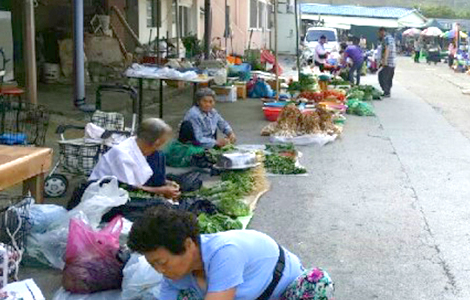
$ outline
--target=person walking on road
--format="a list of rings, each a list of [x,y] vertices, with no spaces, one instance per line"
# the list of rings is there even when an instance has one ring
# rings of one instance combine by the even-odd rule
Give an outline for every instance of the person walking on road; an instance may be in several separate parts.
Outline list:
[[[353,45],[347,46],[347,44],[342,42],[341,47],[343,51],[343,57],[345,61],[349,59],[352,61],[349,71],[349,80],[353,86],[355,84],[359,85],[360,81],[361,73],[364,62],[364,54],[359,45],[359,39],[354,37],[353,41]],[[356,83],[354,78],[356,77]]]
[[[457,48],[455,44],[455,41],[453,41],[449,44],[448,51],[448,64],[451,69],[453,66],[455,57],[457,52]]]
[[[420,56],[421,52],[421,42],[419,38],[417,38],[414,42],[414,61],[415,63],[419,63]]]
[[[380,68],[380,70],[378,75],[379,79],[379,83],[384,93],[383,96],[387,98],[391,96],[391,90],[393,83],[393,79],[395,71],[396,63],[396,47],[394,38],[388,33],[387,33],[386,29],[382,27],[378,32],[379,38],[381,42]]]
[[[325,68],[325,65],[328,54],[324,46],[325,43],[326,45],[327,40],[326,36],[322,35],[319,40],[318,44],[315,48],[315,54],[314,58],[315,62],[315,65],[319,67],[320,71],[323,72]]]

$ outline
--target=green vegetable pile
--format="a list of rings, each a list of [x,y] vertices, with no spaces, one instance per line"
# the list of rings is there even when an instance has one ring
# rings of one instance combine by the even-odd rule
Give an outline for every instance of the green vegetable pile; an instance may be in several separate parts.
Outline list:
[[[345,80],[341,78],[333,78],[331,81],[331,85],[335,86],[350,85],[350,82],[347,80]]]
[[[375,116],[374,110],[370,104],[356,99],[351,99],[346,102],[348,107],[347,112],[348,114],[352,114],[360,116]]]
[[[232,180],[226,180],[221,182],[210,188],[202,188],[198,191],[190,193],[187,193],[183,196],[203,197],[214,203],[221,212],[227,215],[235,217],[250,215],[251,211],[247,204],[242,200],[244,196],[248,195],[253,188],[252,184],[247,182],[246,174],[240,172],[239,177],[233,174],[229,175],[222,175],[226,179],[230,176]]]
[[[207,151],[207,154],[210,161],[216,164],[222,154],[236,150],[236,147],[233,145],[229,144],[221,148],[213,148]]]
[[[300,87],[300,91],[305,91],[305,90],[309,91],[310,90],[314,90],[316,82],[315,78],[311,75],[309,75],[301,73],[300,76],[299,81]]]
[[[362,100],[364,98],[365,94],[364,92],[356,88],[352,88],[348,93],[347,98],[350,99],[355,99]]]
[[[350,89],[348,95],[348,99],[356,99],[365,101],[380,100],[382,99],[382,93],[374,87],[370,85],[360,85]]]
[[[136,190],[134,191],[129,191],[128,193],[130,198],[155,198],[155,195],[151,193],[143,191],[144,190]]]
[[[198,216],[198,221],[200,232],[205,234],[216,233],[222,231],[232,230],[243,229],[243,226],[241,222],[235,219],[233,219],[225,215],[221,214],[216,214],[211,216],[203,213]]]
[[[275,174],[292,175],[303,174],[308,173],[306,169],[295,165],[296,161],[295,157],[288,156],[284,156],[277,154],[266,155],[265,166],[268,172]]]
[[[285,144],[269,144],[265,145],[265,150],[274,154],[286,153],[290,153],[293,155],[297,155],[297,151],[293,143],[289,143]]]

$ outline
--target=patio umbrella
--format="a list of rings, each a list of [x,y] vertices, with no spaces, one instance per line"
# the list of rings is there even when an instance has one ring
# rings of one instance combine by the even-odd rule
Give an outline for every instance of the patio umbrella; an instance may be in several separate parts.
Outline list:
[[[402,35],[403,36],[411,36],[409,37],[418,36],[422,31],[419,29],[415,28],[412,28],[405,30]]]
[[[451,30],[442,34],[441,37],[449,39],[451,39],[455,38],[456,34],[456,30]],[[469,36],[464,32],[460,31],[460,37],[462,38],[466,38]]]
[[[438,28],[436,27],[429,27],[421,32],[421,36],[422,35],[430,37],[436,37],[441,36],[443,32]]]

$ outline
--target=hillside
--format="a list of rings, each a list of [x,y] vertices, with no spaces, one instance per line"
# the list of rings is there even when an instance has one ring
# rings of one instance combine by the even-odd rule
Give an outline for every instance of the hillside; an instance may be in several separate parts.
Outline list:
[[[327,4],[342,5],[346,4],[349,5],[378,6],[390,6],[407,7],[411,7],[415,5],[446,5],[458,10],[463,8],[470,9],[470,0],[415,0],[417,1],[409,0],[304,0],[300,2],[308,3],[306,2]]]

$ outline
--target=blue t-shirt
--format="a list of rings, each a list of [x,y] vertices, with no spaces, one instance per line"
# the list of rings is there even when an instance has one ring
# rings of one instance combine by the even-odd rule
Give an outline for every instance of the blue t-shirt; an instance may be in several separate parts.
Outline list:
[[[201,290],[192,274],[176,281],[165,278],[161,288],[159,300],[176,300],[180,290],[193,289],[202,299],[207,292],[221,292],[232,288],[236,288],[235,300],[254,300],[261,295],[270,283],[272,279],[273,272],[279,256],[279,249],[277,243],[271,238],[263,233],[252,230],[234,230],[215,234],[201,235],[201,251],[206,277],[207,291]],[[283,275],[274,292],[271,299],[278,299],[286,289],[304,270],[297,256],[285,250],[286,263]]]

